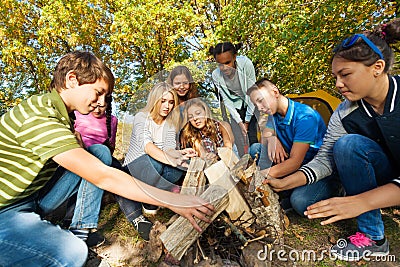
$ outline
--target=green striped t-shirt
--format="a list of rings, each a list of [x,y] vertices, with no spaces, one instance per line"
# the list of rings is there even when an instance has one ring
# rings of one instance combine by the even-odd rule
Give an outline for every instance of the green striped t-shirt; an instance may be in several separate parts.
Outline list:
[[[70,120],[64,103],[58,93],[55,90],[50,93],[33,96],[24,101],[0,117],[0,209],[5,206],[15,202],[34,193],[45,185],[47,181],[51,178],[58,165],[51,159],[56,155],[80,147],[75,137],[72,132],[73,127]]]

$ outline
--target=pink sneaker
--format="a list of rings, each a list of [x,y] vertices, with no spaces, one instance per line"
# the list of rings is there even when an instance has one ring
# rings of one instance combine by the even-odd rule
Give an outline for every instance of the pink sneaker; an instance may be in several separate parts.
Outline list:
[[[337,244],[331,247],[331,255],[336,256],[337,259],[347,261],[358,261],[363,259],[370,260],[368,257],[385,256],[389,254],[389,244],[387,239],[385,237],[385,242],[379,246],[367,235],[363,233],[358,232],[347,239],[338,239]]]
[[[171,188],[171,190],[170,191],[174,193],[180,193],[181,188],[179,187],[181,186],[175,185]]]

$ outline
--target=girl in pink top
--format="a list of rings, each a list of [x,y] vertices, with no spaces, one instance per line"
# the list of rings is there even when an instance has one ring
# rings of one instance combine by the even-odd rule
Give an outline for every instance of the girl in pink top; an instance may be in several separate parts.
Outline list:
[[[97,106],[95,110],[87,115],[83,115],[76,111],[75,112],[76,119],[74,127],[76,132],[79,132],[82,138],[82,140],[86,148],[94,144],[104,144],[110,148],[112,154],[115,148],[117,126],[118,120],[115,116],[111,114],[111,97],[107,97],[105,106]]]

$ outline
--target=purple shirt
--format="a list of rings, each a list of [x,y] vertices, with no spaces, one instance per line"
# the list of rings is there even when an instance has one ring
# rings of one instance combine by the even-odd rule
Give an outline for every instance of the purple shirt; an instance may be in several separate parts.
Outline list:
[[[76,111],[75,112],[76,119],[74,127],[76,131],[80,133],[83,141],[86,147],[88,147],[94,144],[103,144],[107,140],[108,136],[107,128],[106,123],[106,117],[105,115],[99,118],[94,117],[90,112],[88,115],[83,115]],[[115,116],[111,115],[111,131],[110,144],[115,147],[117,126],[118,120]]]

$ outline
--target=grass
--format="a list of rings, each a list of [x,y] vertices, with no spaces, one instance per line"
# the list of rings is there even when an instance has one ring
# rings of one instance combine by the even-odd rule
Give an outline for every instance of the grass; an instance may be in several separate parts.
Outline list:
[[[381,266],[400,266],[400,237],[399,233],[400,219],[400,212],[398,208],[390,208],[381,210],[386,229],[386,235],[390,242],[390,254],[396,257],[396,262],[372,262],[362,261],[351,263],[330,259],[328,253],[330,247],[340,238],[344,238],[356,232],[357,228],[355,219],[341,221],[330,225],[323,226],[319,225],[321,220],[309,220],[298,215],[293,212],[287,214],[290,221],[290,225],[284,234],[284,246],[281,248],[285,251],[288,261],[279,260],[274,253],[271,266],[325,266],[329,267],[338,266],[366,266],[370,267]],[[108,241],[108,246],[115,242],[127,247],[135,249],[142,249],[146,244],[138,235],[132,225],[128,222],[123,214],[120,210],[117,203],[111,202],[102,208],[99,224],[99,229],[106,237]],[[156,262],[147,261],[145,256],[138,261],[132,261],[133,256],[129,259],[123,259],[117,263],[111,263],[111,266],[125,267],[130,266],[159,266],[160,260]],[[159,221],[165,224],[174,213],[166,209],[161,209],[159,215],[150,219],[153,221]],[[317,261],[301,261],[301,257],[302,253],[311,253],[315,253]],[[292,253],[293,258],[298,254],[299,260],[295,262],[289,259],[288,253]],[[132,255],[138,254],[131,250]]]

